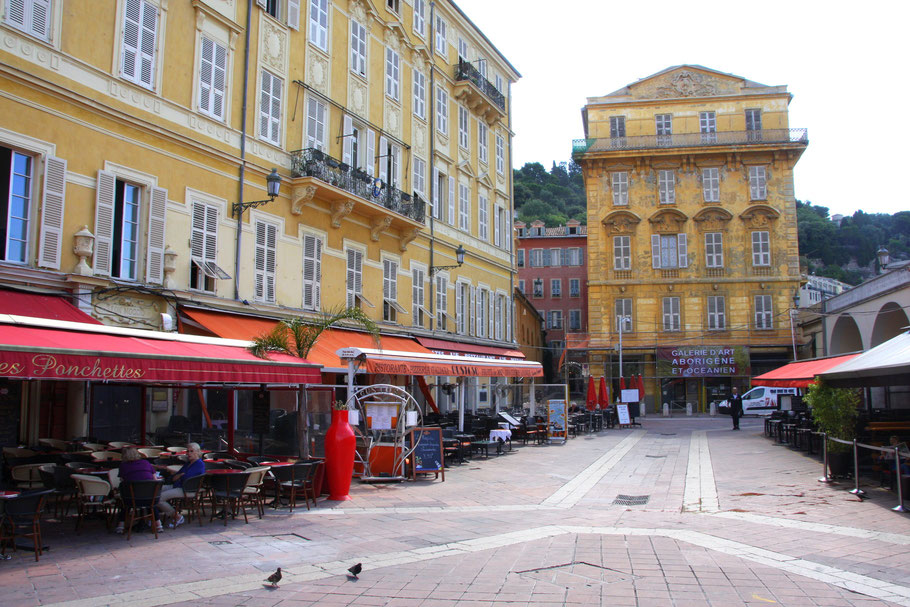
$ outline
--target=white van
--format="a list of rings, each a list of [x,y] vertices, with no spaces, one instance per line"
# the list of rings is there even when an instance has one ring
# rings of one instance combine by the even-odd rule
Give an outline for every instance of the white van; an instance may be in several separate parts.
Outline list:
[[[780,394],[789,394],[796,395],[798,392],[797,388],[779,387],[763,387],[755,387],[742,395],[743,414],[760,415],[765,416],[778,409],[778,400],[777,396]],[[729,415],[729,400],[720,403],[719,407]]]

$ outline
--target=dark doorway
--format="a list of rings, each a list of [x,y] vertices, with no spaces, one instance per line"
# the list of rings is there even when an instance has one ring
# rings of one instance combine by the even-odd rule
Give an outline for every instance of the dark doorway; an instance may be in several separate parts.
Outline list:
[[[134,386],[121,386],[98,384],[94,384],[93,388],[90,436],[102,442],[115,441],[126,441],[144,444],[140,436],[142,397],[143,388]]]

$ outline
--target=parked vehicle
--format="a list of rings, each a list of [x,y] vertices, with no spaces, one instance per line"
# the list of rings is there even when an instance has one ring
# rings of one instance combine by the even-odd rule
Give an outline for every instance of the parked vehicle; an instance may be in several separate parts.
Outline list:
[[[744,415],[752,414],[765,416],[778,409],[778,394],[791,394],[795,395],[799,392],[797,388],[771,387],[760,386],[752,389],[743,394],[742,398]],[[718,412],[729,415],[729,400],[724,400],[718,406]]]

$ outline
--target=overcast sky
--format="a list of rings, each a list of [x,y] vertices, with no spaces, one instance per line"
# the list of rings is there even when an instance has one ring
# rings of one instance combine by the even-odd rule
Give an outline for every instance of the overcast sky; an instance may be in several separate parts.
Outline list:
[[[910,117],[906,108],[910,82],[907,65],[910,54],[910,2],[903,0],[856,2],[805,0],[768,0],[753,3],[725,0],[623,2],[612,0],[454,0],[522,75],[513,89],[514,167],[519,168],[527,162],[540,162],[549,170],[551,163],[570,160],[572,139],[583,137],[580,111],[588,97],[603,95],[675,64],[697,64],[769,85],[786,85],[793,98],[790,105],[790,127],[808,129],[809,145],[795,169],[796,199],[831,208],[831,213],[851,214],[856,211],[893,213],[910,209],[910,190],[903,182],[910,169]]]

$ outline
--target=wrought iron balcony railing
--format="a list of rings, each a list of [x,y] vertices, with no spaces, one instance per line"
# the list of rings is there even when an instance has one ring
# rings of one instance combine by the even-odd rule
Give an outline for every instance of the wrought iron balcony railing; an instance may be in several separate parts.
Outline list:
[[[607,152],[615,150],[629,150],[662,149],[740,145],[756,145],[790,143],[808,144],[808,129],[800,128],[792,129],[770,129],[754,131],[725,131],[710,133],[690,133],[666,135],[653,135],[573,140],[573,156],[596,152]]]
[[[295,177],[313,177],[365,200],[382,206],[391,211],[420,223],[424,223],[426,203],[415,194],[411,196],[388,184],[382,184],[381,189],[375,186],[373,177],[361,170],[355,169],[315,148],[307,148],[293,153],[293,164],[292,171]]]
[[[459,59],[456,69],[455,77],[456,81],[461,81],[466,80],[471,82],[479,89],[498,107],[505,112],[505,98],[504,94],[497,90],[495,86],[483,77],[483,75],[469,62]]]

